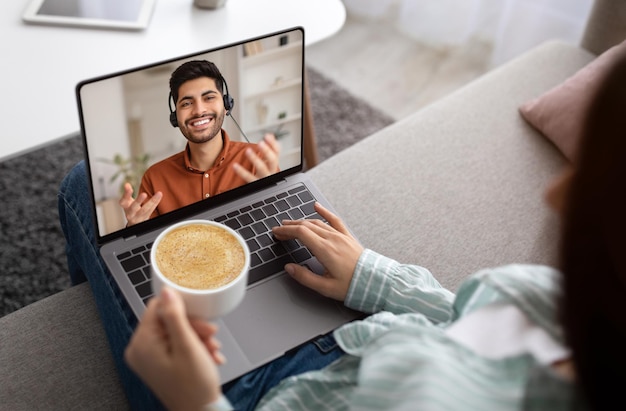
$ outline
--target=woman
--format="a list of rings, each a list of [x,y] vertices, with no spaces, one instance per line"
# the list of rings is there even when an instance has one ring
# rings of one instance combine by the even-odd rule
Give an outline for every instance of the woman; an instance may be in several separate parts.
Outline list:
[[[372,313],[366,320],[343,326],[333,334],[339,346],[334,355],[319,362],[319,370],[286,372],[290,359],[278,366],[268,366],[274,380],[252,396],[246,389],[247,376],[225,387],[220,387],[217,365],[223,361],[212,325],[187,318],[180,297],[170,289],[152,299],[124,355],[128,363],[169,409],[230,409],[229,401],[239,409],[258,406],[265,409],[551,409],[623,409],[625,401],[620,389],[626,384],[626,325],[624,305],[626,300],[626,260],[623,256],[626,221],[626,117],[622,112],[626,104],[626,56],[622,56],[598,91],[588,113],[584,134],[577,159],[549,191],[546,199],[563,217],[560,272],[543,266],[513,265],[482,270],[463,283],[456,295],[441,287],[425,268],[397,263],[359,245],[336,216],[318,206],[318,212],[330,222],[329,226],[316,221],[290,221],[274,229],[278,239],[299,238],[327,268],[326,276],[318,277],[299,266],[289,264],[285,270],[301,283],[327,296],[344,301],[347,306]]]
[[[572,351],[572,359],[578,385],[586,396],[592,409],[626,409],[622,390],[626,385],[626,240],[626,117],[626,56],[623,52],[602,85],[589,109],[575,167],[568,174],[566,202],[562,204],[563,224],[560,267],[563,273],[563,297],[561,301],[561,318],[567,342]]]

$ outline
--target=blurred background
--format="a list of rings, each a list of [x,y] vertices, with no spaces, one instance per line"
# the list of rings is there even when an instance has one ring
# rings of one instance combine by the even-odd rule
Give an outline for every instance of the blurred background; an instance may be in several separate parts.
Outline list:
[[[396,119],[400,119],[544,41],[554,38],[573,43],[579,43],[584,28],[584,24],[594,0],[343,0],[347,11],[346,23],[336,35],[307,49],[307,63],[351,92]]]

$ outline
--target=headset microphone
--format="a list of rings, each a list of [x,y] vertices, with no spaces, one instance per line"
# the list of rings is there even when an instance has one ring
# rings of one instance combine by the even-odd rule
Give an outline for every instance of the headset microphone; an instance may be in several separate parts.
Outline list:
[[[224,106],[226,110],[226,114],[231,118],[239,130],[241,134],[245,139],[249,144],[250,142],[247,137],[232,114],[232,110],[234,106],[234,100],[230,94],[228,90],[228,86],[226,81],[222,76],[222,80],[226,92],[223,97],[224,101]]]
[[[230,116],[242,135],[249,144],[250,142],[246,135],[236,120],[232,115],[230,111],[226,114],[229,116]]]

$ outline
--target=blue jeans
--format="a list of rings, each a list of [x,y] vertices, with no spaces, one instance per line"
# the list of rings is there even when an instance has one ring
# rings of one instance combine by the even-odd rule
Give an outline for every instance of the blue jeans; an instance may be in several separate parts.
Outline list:
[[[62,181],[58,195],[58,204],[60,223],[66,239],[66,251],[69,273],[73,285],[88,281],[95,299],[96,305],[106,333],[110,347],[121,382],[132,409],[158,410],[164,408],[153,394],[124,362],[123,353],[137,324],[137,319],[124,298],[101,257],[95,240],[93,219],[85,164],[81,160]],[[311,370],[320,369],[341,356],[343,352],[336,344],[331,334],[301,347],[223,386],[223,391],[237,410],[253,409],[265,393],[284,378]]]

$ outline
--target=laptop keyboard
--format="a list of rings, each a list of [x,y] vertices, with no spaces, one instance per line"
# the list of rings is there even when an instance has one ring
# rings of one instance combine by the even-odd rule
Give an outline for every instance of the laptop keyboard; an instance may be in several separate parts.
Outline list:
[[[252,284],[283,270],[285,263],[302,263],[313,256],[298,240],[276,241],[271,232],[272,227],[280,225],[281,220],[317,219],[324,220],[314,209],[315,198],[303,184],[294,188],[270,197],[264,200],[215,218],[214,221],[219,222],[228,226],[239,233],[246,241],[250,250],[250,267],[248,284]],[[139,295],[145,303],[152,295],[150,263],[151,243],[120,254],[117,257]]]

